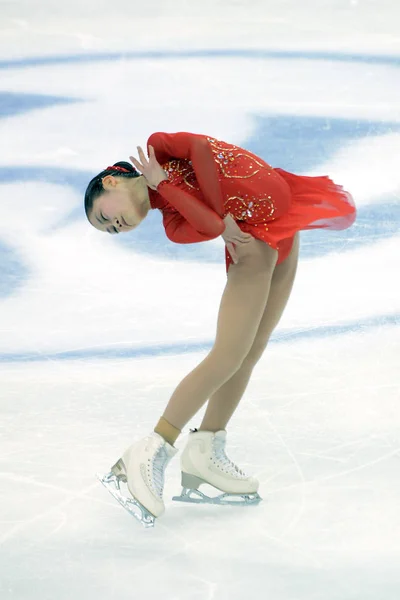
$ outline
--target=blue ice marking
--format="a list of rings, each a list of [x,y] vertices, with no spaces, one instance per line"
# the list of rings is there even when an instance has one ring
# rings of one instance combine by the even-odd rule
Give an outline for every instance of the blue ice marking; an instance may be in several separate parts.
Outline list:
[[[3,118],[25,113],[35,109],[41,109],[56,105],[80,102],[81,100],[72,98],[44,95],[10,92],[0,92],[0,118]]]
[[[114,359],[139,358],[148,356],[153,357],[167,355],[186,354],[190,352],[200,352],[209,350],[214,343],[210,340],[205,340],[187,343],[182,341],[175,344],[158,344],[150,346],[130,347],[125,345],[100,348],[99,347],[50,353],[38,352],[0,353],[0,363],[11,362],[28,362],[73,360]],[[340,325],[320,326],[315,326],[309,329],[298,329],[273,333],[270,343],[286,343],[304,339],[312,340],[352,333],[358,334],[361,332],[382,327],[393,326],[400,326],[400,314],[390,314],[388,315],[379,315],[368,318],[363,321],[356,321]]]

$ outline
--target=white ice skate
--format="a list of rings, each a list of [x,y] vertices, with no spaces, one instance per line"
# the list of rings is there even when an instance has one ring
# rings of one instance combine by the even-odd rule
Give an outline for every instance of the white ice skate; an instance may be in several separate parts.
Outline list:
[[[162,515],[165,509],[162,496],[163,492],[165,469],[168,463],[178,450],[169,444],[159,435],[159,434],[153,433],[130,446],[108,473],[98,478],[118,502],[145,527],[153,527],[156,518]],[[128,490],[132,497],[123,495],[120,487],[120,483],[126,483]]]
[[[249,477],[232,462],[225,454],[226,431],[211,432],[194,430],[190,434],[188,442],[181,456],[182,484],[183,489],[180,496],[176,496],[172,499],[182,502],[239,505],[245,505],[256,504],[262,500],[257,492],[259,484],[255,478]],[[198,489],[201,484],[208,484],[223,492],[214,498],[204,494]]]

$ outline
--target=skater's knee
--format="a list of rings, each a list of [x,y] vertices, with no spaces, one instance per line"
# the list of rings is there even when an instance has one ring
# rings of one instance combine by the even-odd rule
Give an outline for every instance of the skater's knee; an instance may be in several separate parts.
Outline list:
[[[257,336],[250,350],[244,360],[242,365],[243,367],[254,368],[259,361],[263,355],[265,351],[268,344],[269,339],[269,335],[265,335],[263,336]]]
[[[224,350],[215,345],[208,356],[208,357],[214,368],[218,373],[221,378],[226,378],[230,377],[239,370],[246,356],[246,352],[244,348],[230,348]]]

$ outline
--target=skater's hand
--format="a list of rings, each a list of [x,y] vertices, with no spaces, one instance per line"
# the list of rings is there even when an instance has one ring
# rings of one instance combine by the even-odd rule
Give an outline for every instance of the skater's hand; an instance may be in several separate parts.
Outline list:
[[[230,214],[229,214],[223,219],[226,226],[225,231],[221,235],[225,242],[228,251],[234,263],[237,264],[238,262],[238,256],[234,244],[247,244],[253,239],[252,235],[244,232],[240,229],[236,222]]]
[[[156,158],[153,146],[149,146],[150,154],[148,160],[146,157],[141,147],[137,147],[140,162],[132,156],[129,158],[138,171],[142,173],[146,180],[148,185],[151,189],[156,190],[161,181],[168,179],[167,175],[158,162]]]

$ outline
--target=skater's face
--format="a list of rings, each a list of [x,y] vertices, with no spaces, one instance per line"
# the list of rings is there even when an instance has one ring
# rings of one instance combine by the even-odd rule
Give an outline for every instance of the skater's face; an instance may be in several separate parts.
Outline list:
[[[98,230],[110,233],[121,233],[131,231],[137,227],[144,219],[147,215],[150,208],[150,204],[147,186],[144,177],[130,178],[115,177],[111,175],[106,175],[102,181],[105,192],[98,197],[95,201],[92,209],[88,216],[90,223]]]

